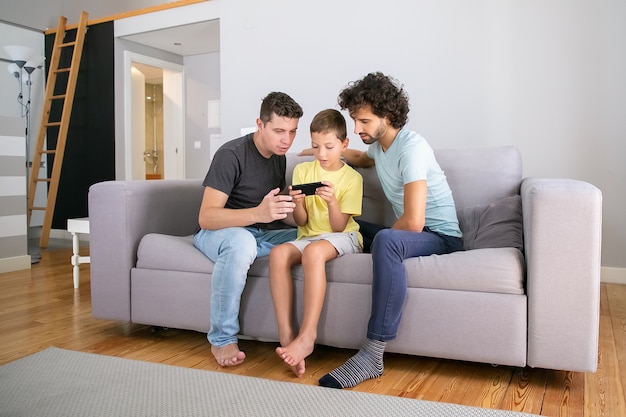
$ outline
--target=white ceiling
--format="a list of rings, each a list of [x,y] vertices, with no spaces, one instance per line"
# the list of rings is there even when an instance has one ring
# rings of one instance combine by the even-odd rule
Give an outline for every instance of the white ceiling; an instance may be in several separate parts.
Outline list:
[[[220,39],[219,20],[211,20],[187,25],[179,26],[131,35],[123,36],[122,39],[134,42],[179,55],[184,56],[188,56],[204,54],[220,50]],[[151,83],[160,83],[162,79],[162,69],[145,65],[133,64],[146,76],[146,82]]]
[[[220,39],[219,20],[213,20],[152,31],[121,37],[124,39],[137,43],[149,46],[183,56],[187,56],[203,54],[220,50]]]

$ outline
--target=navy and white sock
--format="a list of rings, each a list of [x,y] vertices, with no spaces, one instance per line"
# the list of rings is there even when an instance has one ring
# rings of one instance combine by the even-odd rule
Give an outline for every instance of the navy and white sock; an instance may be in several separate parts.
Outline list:
[[[368,339],[367,338],[360,350],[354,356],[350,358],[342,365],[320,378],[319,383],[321,386],[340,389],[353,387],[366,380],[380,377],[383,373],[384,368],[383,359],[386,342]]]

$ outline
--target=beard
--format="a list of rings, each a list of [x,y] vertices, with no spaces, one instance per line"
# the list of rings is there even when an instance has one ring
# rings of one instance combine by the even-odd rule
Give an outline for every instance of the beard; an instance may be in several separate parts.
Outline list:
[[[387,133],[387,127],[383,120],[381,121],[379,125],[376,129],[372,135],[367,134],[365,137],[361,137],[363,143],[369,145],[375,143]]]

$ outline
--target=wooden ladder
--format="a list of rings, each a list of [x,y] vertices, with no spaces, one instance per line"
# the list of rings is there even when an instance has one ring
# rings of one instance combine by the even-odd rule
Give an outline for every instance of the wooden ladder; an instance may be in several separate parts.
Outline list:
[[[44,104],[28,187],[28,224],[29,226],[33,210],[41,210],[45,211],[40,241],[40,247],[47,247],[53,218],[67,137],[85,36],[87,28],[88,13],[82,11],[76,30],[75,40],[65,42],[67,18],[60,16],[52,50],[44,98]],[[45,207],[34,206],[35,193],[39,183],[48,184],[47,203]],[[50,177],[43,178],[39,176],[40,165],[43,155],[52,155],[52,166]],[[61,74],[67,78],[66,90],[60,94],[56,92],[57,78]],[[69,67],[59,68],[60,64],[62,51],[67,51],[66,54],[71,54],[71,63]],[[58,103],[55,107],[61,106],[61,113],[60,120],[51,120],[51,109],[54,103]],[[58,131],[54,146],[54,131]],[[47,135],[47,139],[48,149],[44,149]],[[55,129],[47,129],[51,126]]]

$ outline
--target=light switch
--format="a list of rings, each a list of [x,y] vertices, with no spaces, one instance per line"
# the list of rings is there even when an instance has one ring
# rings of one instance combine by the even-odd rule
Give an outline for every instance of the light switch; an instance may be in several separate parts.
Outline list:
[[[201,149],[201,141],[194,141],[194,149]]]

